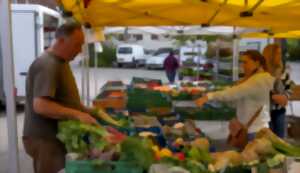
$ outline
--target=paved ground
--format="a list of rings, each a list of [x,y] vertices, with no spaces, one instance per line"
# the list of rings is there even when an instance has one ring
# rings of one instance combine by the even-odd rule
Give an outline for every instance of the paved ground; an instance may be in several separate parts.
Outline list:
[[[96,91],[95,86],[100,87],[108,80],[121,80],[125,82],[125,83],[129,83],[133,76],[142,77],[156,78],[161,79],[166,83],[166,78],[164,72],[160,71],[137,70],[133,69],[109,69],[103,69],[91,70],[90,89],[91,87],[91,98],[94,98],[97,92]],[[2,110],[0,113],[0,140],[0,158],[0,173],[6,173],[8,164],[7,159],[7,148],[8,150],[7,141],[7,128],[5,114]],[[17,121],[18,119],[18,131],[19,141],[20,157],[21,173],[32,173],[31,159],[24,153],[23,147],[21,143],[21,138],[23,123],[24,114],[22,110],[18,112]],[[214,138],[220,138],[226,136],[227,122],[199,122],[199,126],[207,133]],[[299,76],[300,68],[300,63],[291,63],[292,72],[291,74],[293,79],[300,84],[300,74]],[[74,67],[74,71],[76,79],[79,89],[81,88],[81,79],[80,70],[78,67]],[[300,108],[299,103],[294,103],[296,112],[300,116]],[[300,171],[300,167],[295,169]]]

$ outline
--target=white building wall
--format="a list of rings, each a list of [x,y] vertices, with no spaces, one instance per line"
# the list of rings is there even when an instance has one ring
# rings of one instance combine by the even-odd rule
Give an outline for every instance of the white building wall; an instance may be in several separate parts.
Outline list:
[[[136,31],[134,30],[130,30],[129,34],[131,35],[130,39],[126,42],[124,41],[120,41],[116,39],[113,39],[114,44],[118,45],[121,44],[129,43],[136,44],[143,46],[145,50],[154,50],[154,51],[160,48],[171,47],[175,48],[175,44],[174,43],[175,41],[170,38],[165,38],[164,35],[161,35],[157,34],[158,36],[158,40],[152,40],[151,37],[152,34],[147,32],[144,32],[140,30]],[[138,41],[133,38],[132,35],[135,34],[139,34],[143,35],[143,39]]]

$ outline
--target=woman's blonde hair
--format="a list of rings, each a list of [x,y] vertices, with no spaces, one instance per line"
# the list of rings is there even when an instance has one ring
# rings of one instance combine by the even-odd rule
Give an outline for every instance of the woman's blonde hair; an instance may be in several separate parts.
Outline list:
[[[267,69],[271,75],[276,76],[280,76],[283,70],[283,66],[281,52],[281,47],[277,44],[270,44],[266,46],[263,51],[263,55],[265,59],[267,67]]]

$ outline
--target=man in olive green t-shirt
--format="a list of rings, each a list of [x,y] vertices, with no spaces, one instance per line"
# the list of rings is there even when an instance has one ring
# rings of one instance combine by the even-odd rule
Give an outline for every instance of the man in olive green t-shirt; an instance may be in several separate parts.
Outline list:
[[[96,124],[96,120],[89,114],[89,109],[81,104],[75,80],[69,65],[69,61],[72,61],[81,50],[84,39],[83,33],[80,25],[74,24],[64,24],[56,30],[56,41],[51,47],[32,63],[29,70],[26,82],[26,105],[24,126],[23,137],[23,141],[26,152],[32,157],[34,164],[34,169],[35,173],[55,173],[64,168],[65,156],[66,153],[64,145],[56,138],[58,121],[62,120],[73,119],[86,123],[92,124]]]

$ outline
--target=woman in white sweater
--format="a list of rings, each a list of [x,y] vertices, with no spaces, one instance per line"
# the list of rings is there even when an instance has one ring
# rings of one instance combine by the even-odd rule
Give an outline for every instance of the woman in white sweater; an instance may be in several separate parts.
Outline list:
[[[243,65],[242,65],[244,72],[245,76],[235,85],[222,91],[220,91],[209,93],[207,95],[196,100],[195,103],[200,107],[208,101],[213,100],[229,102],[233,102],[237,109],[237,118],[241,123],[245,125],[251,118],[259,108],[263,106],[263,108],[259,115],[254,122],[250,127],[248,131],[250,140],[254,135],[254,134],[264,127],[269,127],[270,115],[270,92],[273,88],[274,78],[268,73],[264,71],[265,67],[265,62],[263,57],[258,51],[252,50],[248,50],[241,56]]]

